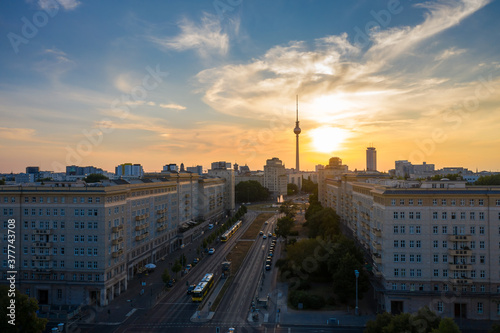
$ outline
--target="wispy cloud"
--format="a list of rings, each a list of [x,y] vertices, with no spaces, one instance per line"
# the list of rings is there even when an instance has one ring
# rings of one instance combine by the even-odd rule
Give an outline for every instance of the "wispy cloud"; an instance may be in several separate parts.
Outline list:
[[[181,105],[175,104],[159,104],[159,107],[167,109],[181,110],[185,110],[186,108],[186,107]]]
[[[65,10],[73,10],[77,8],[81,3],[80,1],[74,0],[57,0],[57,3],[56,0],[38,0],[38,4],[42,10],[50,10],[56,8],[57,8],[57,4],[61,5]]]
[[[445,60],[452,57],[457,56],[466,52],[466,50],[464,49],[457,49],[453,47],[454,48],[452,48],[445,50],[434,58],[438,61]]]
[[[152,36],[151,40],[161,46],[167,49],[172,49],[177,51],[194,50],[202,57],[205,58],[214,54],[223,56],[227,54],[229,49],[229,35],[224,30],[218,17],[208,13],[204,13],[199,23],[196,23],[186,18],[182,19],[179,24],[180,34],[174,37],[160,38]]]

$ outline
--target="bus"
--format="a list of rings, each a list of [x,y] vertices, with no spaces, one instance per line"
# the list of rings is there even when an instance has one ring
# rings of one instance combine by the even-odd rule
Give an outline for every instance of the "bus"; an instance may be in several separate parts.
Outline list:
[[[194,289],[192,292],[192,301],[195,302],[201,302],[204,298],[212,286],[214,282],[214,274],[212,273],[207,273]]]
[[[241,219],[240,221],[239,219],[235,224],[228,229],[221,237],[221,241],[226,242],[240,227],[242,223]]]

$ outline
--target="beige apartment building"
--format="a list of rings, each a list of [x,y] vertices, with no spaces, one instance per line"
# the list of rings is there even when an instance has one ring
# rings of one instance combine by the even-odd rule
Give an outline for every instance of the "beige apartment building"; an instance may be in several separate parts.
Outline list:
[[[500,187],[466,186],[465,181],[435,181],[413,182],[382,179],[377,184],[359,181],[355,175],[346,175],[339,180],[327,179],[325,188],[323,204],[336,210],[345,224],[371,259],[375,278],[373,283],[380,310],[396,313],[405,312],[411,313],[426,305],[443,317],[500,320]]]
[[[65,184],[38,186],[0,186],[0,215],[2,219],[2,246],[4,255],[0,269],[4,282],[8,271],[7,258],[8,220],[15,220],[17,287],[19,291],[37,299],[40,304],[64,305],[96,304],[101,306],[106,305],[118,295],[127,289],[127,284],[146,263],[153,263],[168,255],[182,244],[201,234],[204,225],[225,215],[223,204],[225,197],[225,180],[218,178],[205,179],[196,174],[180,174],[161,179],[123,180],[110,181],[94,186],[82,184]],[[201,218],[206,222],[186,231],[180,229],[181,225]]]

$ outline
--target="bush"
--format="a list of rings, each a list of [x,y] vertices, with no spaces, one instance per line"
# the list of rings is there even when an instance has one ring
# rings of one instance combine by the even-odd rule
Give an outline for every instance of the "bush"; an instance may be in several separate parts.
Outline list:
[[[326,300],[326,304],[330,305],[335,306],[336,304],[335,298],[332,296],[331,296]]]
[[[298,236],[299,234],[300,233],[296,230],[292,230],[294,231],[290,231],[289,236]]]
[[[298,304],[302,302],[304,309],[319,309],[325,306],[325,301],[323,297],[318,295],[310,295],[305,292],[301,290],[294,290],[289,293],[289,302],[293,307],[298,308]]]
[[[311,285],[309,281],[305,280],[301,280],[299,285],[297,289],[298,290],[307,290],[311,289]]]

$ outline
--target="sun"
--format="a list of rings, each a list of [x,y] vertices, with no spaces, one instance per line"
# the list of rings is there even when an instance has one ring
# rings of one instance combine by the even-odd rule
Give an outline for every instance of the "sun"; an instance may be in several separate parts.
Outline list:
[[[318,128],[317,128],[310,131],[310,135],[312,139],[312,144],[314,148],[317,152],[328,153],[341,149],[342,145],[349,135],[349,132],[343,129],[327,126],[323,126]]]

